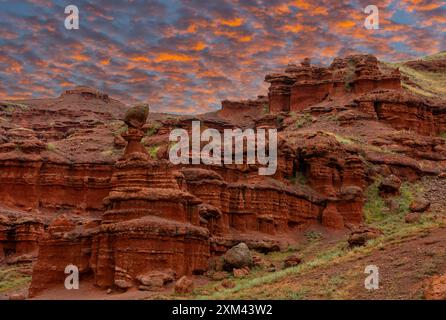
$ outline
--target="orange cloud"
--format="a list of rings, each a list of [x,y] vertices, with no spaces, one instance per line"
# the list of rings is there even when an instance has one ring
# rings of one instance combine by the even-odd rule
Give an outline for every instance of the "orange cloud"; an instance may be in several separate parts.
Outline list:
[[[131,57],[130,60],[134,62],[150,62],[149,58],[145,56],[133,56],[135,57]]]
[[[238,27],[242,25],[244,21],[243,19],[239,18],[235,18],[233,19],[222,19],[218,21],[221,24],[227,26],[234,27]]]
[[[357,25],[358,24],[354,21],[348,20],[343,20],[345,21],[340,21],[336,23],[337,26],[343,28],[351,28]]]
[[[175,53],[170,53],[164,52],[164,53],[157,54],[159,55],[155,58],[155,62],[159,62],[174,61],[183,62],[192,61],[193,59],[191,56],[183,54]]]
[[[78,53],[71,56],[72,58],[73,59],[80,62],[84,62],[89,60],[89,57],[83,54]]]
[[[193,45],[192,50],[196,51],[200,51],[204,50],[207,46],[204,42],[200,41],[199,41],[197,42],[196,42],[194,46]]]

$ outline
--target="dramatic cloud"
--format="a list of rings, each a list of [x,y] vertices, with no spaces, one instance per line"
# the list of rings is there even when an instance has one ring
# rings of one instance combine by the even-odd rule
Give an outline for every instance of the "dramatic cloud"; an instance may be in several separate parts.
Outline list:
[[[40,0],[14,1],[0,1],[0,99],[56,96],[68,88],[78,85],[89,85],[106,92],[126,103],[145,101],[151,103],[153,111],[186,113],[211,111],[219,108],[220,100],[253,98],[257,95],[267,93],[263,79],[265,74],[281,70],[289,63],[297,62],[306,57],[311,57],[314,63],[328,64],[334,56],[355,53],[374,53],[380,60],[394,61],[422,56],[445,50],[446,4],[441,0],[384,0],[373,3],[369,0],[344,1],[320,0],[176,0],[160,1],[126,0],[82,0],[65,2]],[[66,30],[64,26],[65,15],[64,10],[67,4],[77,5],[80,12],[80,30]],[[379,8],[380,30],[364,29],[364,8],[372,3]]]

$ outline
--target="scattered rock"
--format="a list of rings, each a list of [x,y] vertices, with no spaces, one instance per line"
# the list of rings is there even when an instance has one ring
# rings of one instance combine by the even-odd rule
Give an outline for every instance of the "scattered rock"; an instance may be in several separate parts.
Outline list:
[[[112,289],[110,288],[108,289],[107,289],[106,293],[109,294],[113,293],[112,292]]]
[[[294,254],[285,258],[284,263],[284,268],[288,268],[296,266],[301,263],[301,259],[298,255]]]
[[[114,281],[114,282],[117,287],[121,289],[126,290],[132,287],[133,285],[132,283],[126,280],[120,279],[118,279]]]
[[[138,288],[138,290],[143,291],[157,291],[161,289],[162,288],[162,284],[161,286],[153,286],[139,285]]]
[[[399,194],[399,190],[401,186],[401,179],[396,176],[392,174],[391,175],[385,178],[380,184],[378,188],[382,195],[394,195]]]
[[[430,202],[427,200],[423,198],[419,198],[415,200],[410,204],[410,211],[413,212],[424,212],[429,209],[430,205]]]
[[[221,287],[228,288],[233,288],[235,287],[235,283],[232,281],[228,279],[224,279],[226,280],[223,280],[221,284],[223,286]]]
[[[428,300],[446,300],[446,275],[441,275],[443,276],[435,276],[431,278],[430,278],[425,282],[427,283],[426,288],[424,294],[425,299]]]
[[[25,294],[21,293],[16,293],[9,295],[9,300],[16,300],[14,301],[21,300],[25,300],[26,298]]]
[[[193,281],[186,276],[182,276],[175,284],[174,291],[175,289],[175,293],[181,294],[192,293],[194,286]]]
[[[216,271],[218,272],[214,272],[211,276],[212,280],[217,281],[219,281],[227,278],[230,275],[226,272],[222,271]]]
[[[276,267],[275,266],[271,266],[266,269],[268,272],[275,272],[276,271]]]
[[[245,243],[240,243],[233,247],[226,252],[223,256],[224,265],[224,269],[229,271],[235,268],[241,268],[245,266],[252,267],[252,258],[251,253],[248,247]]]
[[[417,223],[419,222],[421,218],[421,214],[418,212],[410,212],[412,213],[408,213],[405,217],[405,222],[408,223]]]
[[[175,272],[171,270],[165,272],[157,271],[146,274],[140,275],[136,278],[143,286],[152,287],[161,287],[166,284],[175,280]]]
[[[377,238],[383,234],[381,230],[372,227],[366,226],[362,226],[357,229],[353,230],[350,234],[348,241],[350,247],[361,246],[365,245],[367,241]]]
[[[265,261],[261,256],[257,254],[253,254],[252,257],[252,262],[253,267],[264,268],[266,266],[266,262]]]
[[[234,268],[233,271],[233,276],[236,278],[242,278],[249,274],[250,273],[250,269],[247,267],[243,267],[239,269]]]
[[[394,199],[386,199],[385,202],[386,205],[388,209],[389,209],[391,213],[399,210],[399,203]]]

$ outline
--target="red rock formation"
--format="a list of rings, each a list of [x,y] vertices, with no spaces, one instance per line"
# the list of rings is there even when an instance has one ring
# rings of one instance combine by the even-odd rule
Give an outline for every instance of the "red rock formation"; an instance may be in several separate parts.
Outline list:
[[[100,99],[106,102],[109,102],[109,98],[108,94],[102,93],[99,91],[95,89],[91,88],[87,86],[78,86],[71,90],[67,90],[61,95],[79,95],[87,99]]]
[[[21,208],[28,211],[39,210],[46,212],[62,211],[70,209],[79,212],[101,212],[103,208],[102,200],[110,190],[110,181],[112,166],[107,164],[79,164],[71,165],[63,163],[50,163],[42,161],[23,161],[19,162],[13,159],[7,160],[0,160],[0,196],[4,205]],[[17,196],[18,191],[21,196]]]
[[[445,123],[446,115],[446,106],[440,101],[425,99],[406,92],[391,90],[380,90],[374,92],[365,94],[358,97],[355,101],[358,105],[358,110],[372,115],[378,119],[390,124],[393,128],[400,129],[414,130],[419,133],[425,135],[435,135],[446,131]]]
[[[345,223],[353,223],[357,224],[362,222],[362,208],[363,202],[362,191],[366,186],[365,173],[363,164],[360,158],[354,151],[346,149],[332,136],[321,132],[309,135],[300,140],[298,150],[296,168],[307,180],[314,189],[328,198],[329,204],[324,211],[322,215],[322,223],[328,227],[339,228],[344,227]]]
[[[353,55],[345,58],[336,58],[329,68],[312,66],[307,59],[300,66],[294,65],[289,65],[283,74],[272,74],[266,76],[265,81],[270,83],[269,94],[269,99],[270,111],[275,113],[283,111],[300,111],[307,107],[321,102],[332,97],[338,97],[353,94],[359,94],[371,91],[378,88],[391,89],[401,89],[399,70],[393,70],[389,74],[379,68],[378,61],[374,56],[368,55]]]
[[[75,225],[68,220],[56,220],[50,227],[49,232],[42,242],[38,261],[33,269],[35,274],[30,290],[31,296],[51,283],[62,284],[64,268],[71,263],[77,265],[81,273],[93,271],[96,284],[102,287],[119,286],[131,286],[139,275],[155,270],[171,268],[179,275],[203,272],[207,269],[209,253],[209,231],[199,226],[198,205],[201,201],[192,195],[180,189],[181,174],[173,172],[171,164],[164,161],[159,162],[151,161],[139,142],[142,136],[140,129],[133,127],[123,136],[128,142],[124,157],[118,161],[112,179],[112,188],[108,197],[104,199],[106,209],[100,225],[90,230],[89,224],[74,231]]]
[[[40,239],[43,237],[45,230],[45,221],[36,217],[18,212],[5,210],[0,210],[0,262],[5,260],[10,263],[15,262],[27,262],[36,258]]]

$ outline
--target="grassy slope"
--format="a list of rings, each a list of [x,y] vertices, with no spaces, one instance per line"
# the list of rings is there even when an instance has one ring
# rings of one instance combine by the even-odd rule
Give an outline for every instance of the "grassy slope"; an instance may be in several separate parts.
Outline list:
[[[4,265],[5,266],[0,266],[0,294],[6,292],[16,290],[28,286],[31,280],[31,276],[21,273],[21,267]]]
[[[399,207],[396,211],[383,214],[385,207],[384,201],[378,196],[378,181],[370,186],[366,192],[367,201],[364,210],[365,217],[368,224],[379,228],[384,232],[384,236],[369,242],[365,247],[349,249],[345,238],[329,244],[316,240],[311,242],[302,250],[298,250],[299,254],[304,257],[304,262],[298,266],[271,273],[256,268],[246,279],[230,279],[237,284],[233,289],[223,289],[219,286],[220,282],[212,282],[205,287],[197,289],[194,298],[203,299],[303,299],[354,299],[363,287],[364,276],[363,263],[357,262],[369,257],[379,265],[389,264],[385,260],[387,255],[382,253],[386,249],[404,242],[408,239],[416,239],[425,237],[427,233],[444,225],[444,220],[438,218],[431,214],[425,214],[420,222],[416,224],[406,224],[403,217],[409,210],[409,204],[416,195],[423,191],[419,185],[405,183],[402,187],[401,195],[393,198]],[[428,276],[433,264],[436,260],[425,266],[416,261],[407,260],[408,264],[416,265],[416,270],[412,270],[414,275],[426,271]],[[271,261],[283,258],[283,254],[274,253],[263,257]],[[394,292],[390,290],[382,298],[396,298],[401,292]]]
[[[428,97],[439,96],[446,99],[446,74],[442,73],[435,73],[424,71],[415,70],[404,64],[406,62],[399,62],[397,63],[388,63],[386,64],[392,67],[399,67],[401,74],[408,77],[409,81],[403,81],[402,86],[413,93]],[[446,59],[446,52],[444,51],[434,55],[428,56],[419,60],[432,61],[442,59]]]

